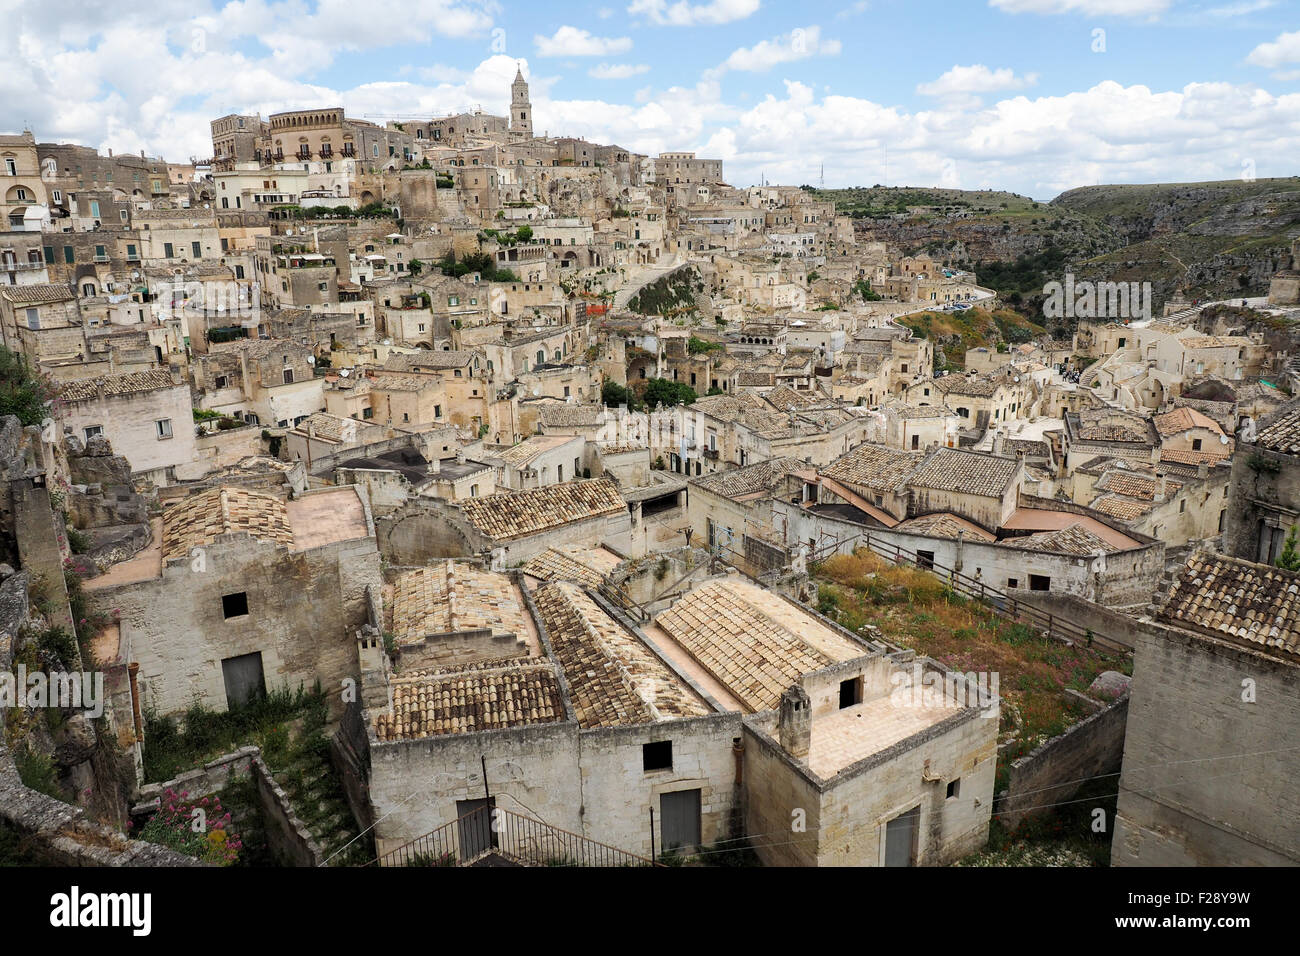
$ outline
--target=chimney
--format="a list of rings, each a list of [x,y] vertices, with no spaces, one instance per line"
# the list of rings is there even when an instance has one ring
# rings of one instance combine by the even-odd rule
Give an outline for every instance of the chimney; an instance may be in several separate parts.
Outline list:
[[[1208,461],[1202,460],[1197,464],[1197,477],[1202,480],[1208,478],[1209,468]]]
[[[108,148],[107,150],[107,154],[109,158],[112,158],[113,154],[112,148]]]
[[[1162,502],[1166,500],[1167,492],[1167,478],[1165,474],[1161,472],[1156,474],[1156,483],[1153,498],[1154,502]]]
[[[811,703],[808,693],[799,685],[793,685],[782,694],[780,703],[778,723],[778,733],[780,745],[793,757],[802,760],[807,758],[810,749],[811,731]]]

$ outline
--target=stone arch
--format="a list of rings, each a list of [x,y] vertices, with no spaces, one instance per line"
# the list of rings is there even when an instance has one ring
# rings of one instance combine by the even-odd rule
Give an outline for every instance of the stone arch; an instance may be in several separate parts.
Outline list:
[[[374,520],[379,552],[390,564],[401,567],[423,567],[435,560],[473,556],[477,552],[471,537],[470,529],[442,508],[419,503],[407,504],[402,509]]]

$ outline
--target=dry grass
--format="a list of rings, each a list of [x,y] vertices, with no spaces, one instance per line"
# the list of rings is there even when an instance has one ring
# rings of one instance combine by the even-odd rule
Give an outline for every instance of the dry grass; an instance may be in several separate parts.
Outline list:
[[[983,604],[956,595],[933,573],[893,565],[866,550],[850,555],[835,556],[818,565],[819,610],[855,632],[868,624],[877,626],[886,640],[930,657],[958,671],[997,673],[1003,702],[1001,728],[1006,733],[1016,731],[1017,745],[1003,754],[1006,761],[1016,759],[1046,739],[1061,733],[1085,713],[1063,693],[1069,688],[1083,693],[1101,672],[1114,669],[1131,675],[1131,658],[1079,646],[1069,647],[1026,626],[1005,620]]]

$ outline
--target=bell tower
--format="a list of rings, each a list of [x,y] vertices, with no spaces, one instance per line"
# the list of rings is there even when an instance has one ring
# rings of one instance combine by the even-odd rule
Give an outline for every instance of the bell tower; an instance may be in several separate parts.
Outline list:
[[[521,68],[517,68],[517,74],[511,88],[510,140],[514,142],[533,139],[532,109],[530,100],[528,83],[523,77]]]

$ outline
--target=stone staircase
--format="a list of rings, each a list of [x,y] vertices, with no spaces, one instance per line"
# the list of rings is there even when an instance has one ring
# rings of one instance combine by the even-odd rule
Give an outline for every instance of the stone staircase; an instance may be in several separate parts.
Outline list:
[[[613,300],[613,310],[618,311],[626,309],[630,300],[646,286],[654,283],[664,276],[686,264],[675,255],[662,264],[636,267],[629,271],[629,276],[622,288],[617,291]]]
[[[360,830],[344,797],[341,784],[327,756],[313,753],[299,758],[282,770],[273,771],[276,781],[283,787],[296,814],[304,822],[323,854],[328,866],[362,865],[374,856],[368,838],[357,839]]]

